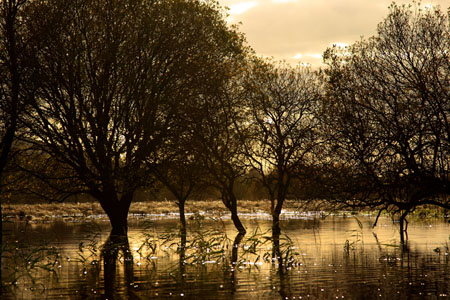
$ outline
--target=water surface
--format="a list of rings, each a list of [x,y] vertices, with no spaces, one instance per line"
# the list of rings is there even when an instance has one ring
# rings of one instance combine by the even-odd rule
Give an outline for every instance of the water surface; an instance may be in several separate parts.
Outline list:
[[[4,234],[9,247],[2,261],[2,280],[8,287],[2,296],[6,299],[236,299],[450,299],[449,224],[440,220],[412,221],[409,226],[408,250],[400,247],[397,226],[388,219],[381,219],[375,229],[370,228],[374,218],[369,216],[349,217],[330,217],[326,219],[292,218],[282,221],[282,235],[274,241],[270,231],[271,220],[250,216],[242,220],[248,232],[235,247],[236,233],[229,219],[194,218],[188,222],[188,233],[185,239],[180,236],[176,219],[146,218],[131,220],[128,243],[118,246],[108,244],[110,226],[107,222],[75,223],[54,222],[47,224],[6,223]]]

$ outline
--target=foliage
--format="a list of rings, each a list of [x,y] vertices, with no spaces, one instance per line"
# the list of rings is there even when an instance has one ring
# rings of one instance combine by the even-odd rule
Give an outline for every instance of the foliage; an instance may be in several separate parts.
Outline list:
[[[275,224],[278,219],[284,201],[288,196],[292,180],[301,173],[306,173],[307,166],[314,164],[314,152],[321,141],[319,133],[318,104],[320,103],[321,91],[320,81],[316,73],[305,67],[290,67],[285,64],[259,60],[255,59],[243,81],[243,94],[247,118],[245,123],[245,131],[240,124],[238,125],[244,146],[246,162],[258,173],[256,179],[260,180],[270,196]]]
[[[449,207],[448,198],[449,150],[448,128],[449,106],[449,44],[450,36],[448,16],[438,8],[422,9],[392,4],[387,18],[378,25],[378,34],[368,39],[363,39],[344,49],[336,47],[330,48],[323,54],[328,65],[326,72],[328,83],[327,96],[328,126],[327,133],[333,142],[330,153],[331,169],[335,170],[329,177],[330,184],[345,191],[338,200],[352,207],[364,206],[388,211],[399,216],[401,228],[407,215],[418,206],[428,204]]]
[[[28,110],[25,119],[27,123],[26,145],[44,157],[51,157],[63,172],[63,178],[70,178],[76,183],[77,191],[88,193],[99,201],[112,221],[113,230],[120,234],[126,233],[126,215],[136,189],[149,184],[150,175],[147,168],[147,162],[155,158],[155,153],[161,154],[168,141],[175,141],[174,137],[181,134],[179,121],[187,113],[192,101],[217,91],[216,85],[229,76],[228,62],[243,51],[243,39],[236,30],[227,26],[223,13],[217,3],[212,1],[147,1],[133,0],[127,1],[106,0],[97,2],[87,1],[33,1],[25,16],[27,31],[35,60],[34,71],[40,74],[38,78],[30,78],[30,85],[35,87],[33,109]],[[33,174],[50,182],[56,174],[28,170]]]

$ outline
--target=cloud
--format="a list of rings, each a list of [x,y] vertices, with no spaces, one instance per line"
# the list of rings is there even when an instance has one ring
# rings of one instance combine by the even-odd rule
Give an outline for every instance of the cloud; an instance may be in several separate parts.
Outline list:
[[[320,67],[322,63],[323,60],[322,53],[297,53],[293,56],[284,58],[282,58],[293,65],[295,65],[299,64],[305,66]]]
[[[231,15],[239,15],[244,13],[254,7],[258,5],[258,2],[254,1],[250,1],[252,2],[243,2],[235,4],[229,6],[229,11],[227,12]]]
[[[340,46],[350,45],[364,37],[368,38],[376,33],[377,26],[388,14],[388,8],[393,0],[381,0],[375,1],[359,0],[241,0],[218,0],[221,4],[230,7],[231,23],[242,23],[239,28],[246,35],[248,43],[257,53],[278,59],[282,59],[297,64],[299,59],[320,65],[322,60],[321,54],[334,43]],[[440,4],[443,11],[449,6],[448,0],[424,0],[427,4],[432,3],[434,7]],[[396,0],[398,4],[411,3],[411,0]]]
[[[277,3],[285,3],[296,2],[299,0],[272,0],[272,2]]]
[[[308,53],[304,54],[300,53],[298,53],[291,57],[294,59],[300,59],[305,58],[305,59],[309,58],[318,59],[322,59],[322,53]]]

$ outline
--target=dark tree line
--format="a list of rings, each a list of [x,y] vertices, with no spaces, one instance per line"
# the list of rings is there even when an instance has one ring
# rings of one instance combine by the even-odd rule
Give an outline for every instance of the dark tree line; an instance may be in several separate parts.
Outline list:
[[[1,136],[0,179],[7,185],[4,169],[15,181],[13,164],[64,198],[85,193],[99,202],[111,221],[113,235],[126,235],[129,208],[138,191],[161,183],[173,194],[179,208],[181,229],[186,233],[185,202],[211,188],[230,211],[233,223],[240,233],[246,232],[239,218],[237,189],[245,177],[264,189],[270,201],[274,235],[280,232],[280,216],[285,200],[299,197],[303,190],[340,208],[369,209],[388,212],[399,217],[403,242],[407,215],[423,204],[449,208],[450,97],[450,32],[449,15],[436,8],[425,10],[392,4],[388,17],[378,26],[377,34],[343,49],[336,47],[325,50],[324,57],[327,67],[316,71],[306,67],[296,67],[256,57],[237,28],[228,26],[225,21],[226,13],[215,1],[185,0],[20,1],[4,0],[2,4],[0,47],[1,88],[0,93]],[[12,159],[11,149],[20,153]]]

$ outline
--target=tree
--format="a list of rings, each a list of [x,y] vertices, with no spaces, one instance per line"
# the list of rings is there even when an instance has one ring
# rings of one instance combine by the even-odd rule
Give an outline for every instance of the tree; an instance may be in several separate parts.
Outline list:
[[[160,151],[156,152],[154,157],[149,160],[149,169],[160,182],[173,194],[176,199],[179,210],[180,218],[180,227],[182,235],[186,235],[186,229],[185,206],[187,199],[193,195],[198,195],[200,191],[204,186],[202,182],[205,175],[200,162],[190,146],[193,142],[187,135],[181,135],[167,140],[162,146]]]
[[[28,4],[28,0],[3,0],[0,4],[0,193],[1,195],[3,182],[6,167],[10,159],[11,153],[16,136],[21,126],[20,121],[21,115],[25,108],[32,98],[32,86],[28,84],[27,79],[31,76],[29,50],[27,46],[27,35],[24,28],[23,17],[23,12]],[[2,214],[1,197],[0,200],[0,248],[2,245]]]
[[[305,67],[299,67],[293,68],[281,63],[275,64],[269,61],[255,61],[250,73],[244,78],[244,89],[245,109],[248,115],[247,124],[249,133],[243,141],[245,148],[245,155],[251,167],[258,171],[258,178],[269,193],[271,204],[271,211],[273,219],[273,230],[279,232],[279,218],[283,204],[289,193],[292,181],[314,161],[314,151],[321,142],[317,113],[321,95],[321,84],[316,73]]]
[[[194,136],[193,141],[194,150],[203,168],[209,176],[206,180],[206,184],[217,190],[221,195],[223,204],[230,210],[232,220],[236,228],[241,234],[245,234],[246,231],[239,218],[237,207],[236,186],[240,178],[246,173],[246,169],[242,159],[243,147],[239,134],[235,125],[244,123],[246,117],[242,113],[242,103],[240,98],[236,92],[236,77],[232,78],[217,89],[215,94],[210,97],[201,98],[195,103],[196,111],[191,114],[189,123],[191,127],[191,131]],[[239,63],[233,65],[231,70],[239,70]]]
[[[98,200],[111,221],[113,235],[125,235],[127,231],[127,214],[135,192],[138,188],[146,185],[149,177],[144,166],[145,162],[172,133],[176,113],[186,100],[207,91],[208,85],[222,74],[216,73],[209,57],[223,57],[239,50],[238,34],[227,27],[222,14],[216,2],[188,0],[150,1],[137,0],[69,1],[50,0],[46,2],[35,2],[29,18],[30,30],[34,37],[34,47],[40,63],[38,69],[40,74],[36,105],[27,115],[29,133],[27,142],[60,162],[83,184],[84,191]]]
[[[443,14],[438,7],[426,10],[393,4],[386,19],[378,25],[378,34],[367,40],[362,40],[345,49],[331,48],[324,53],[328,68],[329,131],[334,139],[336,153],[342,158],[335,162],[347,174],[352,200],[346,203],[354,207],[361,205],[385,210],[399,216],[401,241],[405,241],[406,217],[419,206],[430,204],[448,208],[450,204],[446,197],[449,193],[449,175],[448,128],[450,89],[450,29],[448,15]]]

